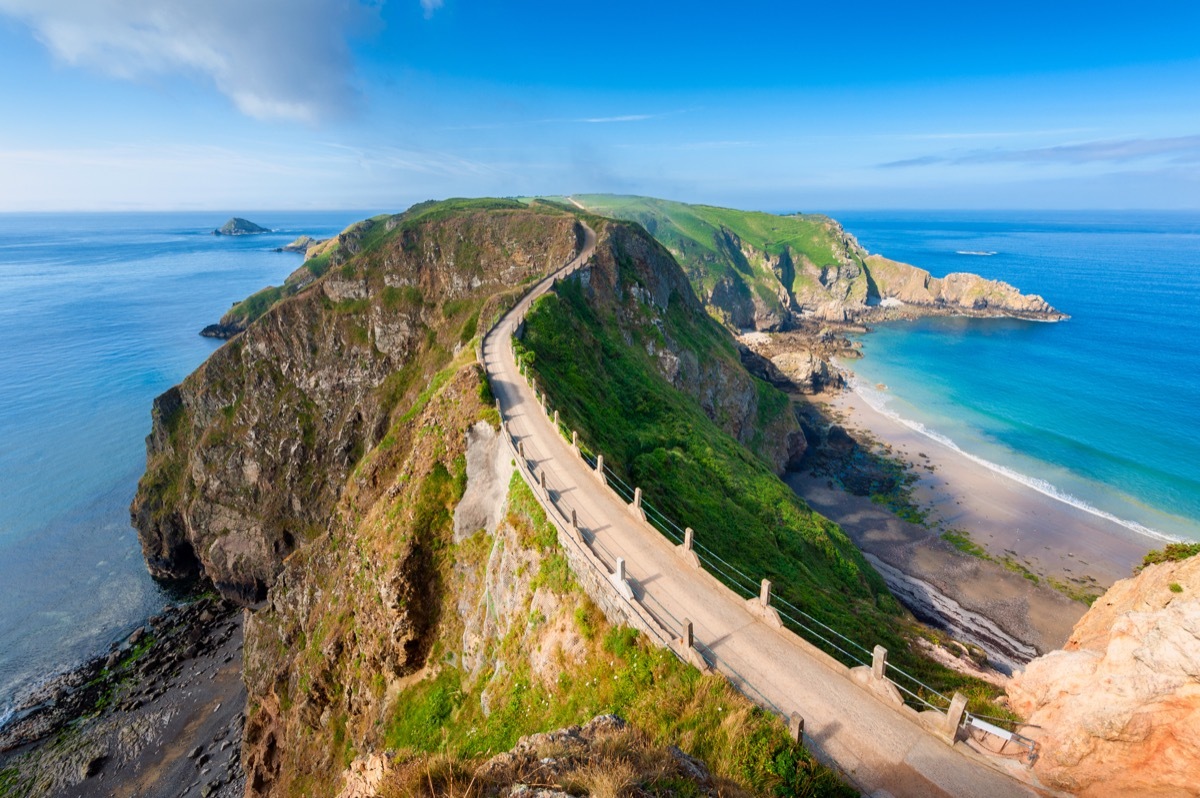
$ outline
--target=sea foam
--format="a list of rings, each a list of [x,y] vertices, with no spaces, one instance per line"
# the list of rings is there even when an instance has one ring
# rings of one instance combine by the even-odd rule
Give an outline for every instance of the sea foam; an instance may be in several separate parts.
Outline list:
[[[924,424],[904,417],[889,407],[891,397],[863,382],[851,372],[847,372],[849,387],[875,411],[905,426],[921,435],[998,474],[1034,490],[1048,497],[1158,541],[1167,542],[1180,542],[1181,538],[1169,535],[1134,521],[1124,519],[1098,508],[1043,479],[1024,474],[1014,469],[988,460],[963,449],[951,438],[928,427]]]

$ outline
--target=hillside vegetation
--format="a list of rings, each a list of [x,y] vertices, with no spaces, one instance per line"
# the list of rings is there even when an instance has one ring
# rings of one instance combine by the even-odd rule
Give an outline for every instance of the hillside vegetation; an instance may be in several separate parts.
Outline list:
[[[499,445],[493,400],[474,352],[480,333],[534,280],[567,261],[579,242],[575,215],[551,206],[488,200],[426,204],[353,226],[305,267],[312,280],[271,302],[196,372],[156,401],[146,470],[132,509],[148,562],[160,577],[207,577],[226,597],[259,605],[246,623],[244,674],[248,697],[243,753],[249,796],[336,795],[352,766],[383,762],[382,794],[410,794],[413,772],[431,786],[441,774],[472,773],[527,734],[586,722],[599,713],[618,712],[632,724],[628,762],[650,761],[640,753],[673,744],[706,761],[724,795],[846,794],[845,787],[789,738],[781,722],[751,705],[720,678],[702,675],[624,629],[611,626],[577,586],[548,523]],[[678,374],[715,377],[703,400],[729,429],[757,447],[760,468],[785,460],[795,419],[746,376],[723,332],[709,324],[692,331],[723,351],[714,363],[682,365]],[[621,790],[688,795],[668,771],[638,771]],[[466,498],[481,480],[509,488],[498,503]],[[633,239],[623,258],[637,254],[645,234]]]
[[[927,661],[911,641],[921,632],[839,527],[810,509],[775,475],[780,463],[755,448],[768,436],[733,438],[728,420],[703,403],[706,380],[675,381],[675,362],[728,363],[733,345],[726,331],[685,294],[687,283],[679,279],[673,293],[651,290],[671,281],[662,272],[679,268],[670,258],[629,257],[633,239],[646,254],[653,248],[639,228],[611,222],[606,225],[591,266],[559,284],[527,312],[523,337],[517,348],[569,428],[577,430],[590,451],[601,454],[627,485],[642,487],[646,501],[679,526],[693,527],[697,540],[725,565],[713,573],[744,595],[753,595],[760,578],[771,578],[776,595],[870,650],[877,643],[888,647],[892,661],[943,692],[964,691],[981,708],[998,692],[994,688]],[[785,394],[751,377],[759,430],[791,411]]]
[[[1005,315],[1054,320],[1064,317],[1039,297],[1024,295],[1008,284],[968,274],[954,274],[938,279],[923,269],[870,254],[835,221],[826,216],[805,214],[781,215],[689,204],[645,197],[608,195],[579,195],[571,198],[593,213],[640,223],[676,257],[708,311],[732,330],[785,330],[802,326],[806,321],[839,322],[950,312],[977,315]]]

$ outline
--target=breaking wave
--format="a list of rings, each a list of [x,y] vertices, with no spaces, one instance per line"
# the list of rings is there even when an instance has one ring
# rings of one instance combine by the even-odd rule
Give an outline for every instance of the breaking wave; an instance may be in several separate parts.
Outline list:
[[[1014,469],[990,461],[962,449],[954,440],[918,422],[905,418],[888,407],[889,397],[859,380],[856,376],[848,375],[850,388],[877,412],[950,449],[968,459],[994,472],[1056,500],[1098,517],[1117,524],[1137,533],[1162,542],[1179,542],[1180,538],[1171,536],[1137,522],[1121,518],[1098,508],[1042,479],[1024,474]]]

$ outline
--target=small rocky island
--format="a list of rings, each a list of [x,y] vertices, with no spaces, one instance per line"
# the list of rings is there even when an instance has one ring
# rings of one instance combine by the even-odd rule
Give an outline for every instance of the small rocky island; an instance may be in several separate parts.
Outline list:
[[[213,231],[213,235],[236,236],[267,233],[272,232],[268,229],[260,226],[246,219],[238,217],[232,217],[223,225]]]
[[[306,254],[310,247],[324,243],[327,239],[317,239],[305,234],[300,236],[291,242],[281,247],[277,247],[274,251],[279,252],[293,252],[302,254]]]

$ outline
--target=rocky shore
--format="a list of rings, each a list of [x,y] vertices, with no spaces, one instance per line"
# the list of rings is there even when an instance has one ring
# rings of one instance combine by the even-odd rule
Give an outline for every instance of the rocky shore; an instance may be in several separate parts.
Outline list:
[[[21,699],[10,720],[0,731],[0,794],[7,796],[194,796],[228,798],[243,795],[245,778],[239,763],[246,697],[242,679],[242,611],[218,598],[208,597],[168,608],[102,656],[44,683]]]

